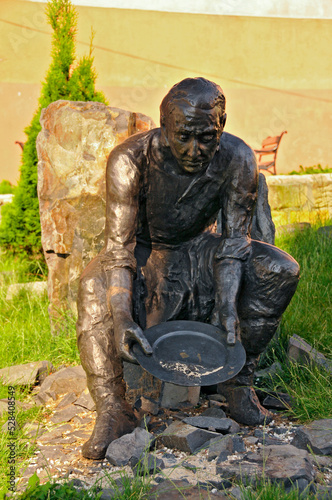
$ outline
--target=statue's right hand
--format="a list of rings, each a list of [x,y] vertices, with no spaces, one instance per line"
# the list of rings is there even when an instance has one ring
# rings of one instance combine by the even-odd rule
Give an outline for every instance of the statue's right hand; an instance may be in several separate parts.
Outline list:
[[[123,319],[115,326],[115,335],[117,346],[118,351],[123,359],[128,360],[126,361],[137,363],[135,357],[130,353],[130,349],[132,345],[137,341],[146,355],[151,355],[153,351],[141,328],[135,323],[129,319]]]

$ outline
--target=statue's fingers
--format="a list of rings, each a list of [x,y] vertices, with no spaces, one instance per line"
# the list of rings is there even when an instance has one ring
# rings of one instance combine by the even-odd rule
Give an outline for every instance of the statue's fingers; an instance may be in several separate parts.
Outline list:
[[[234,345],[236,342],[236,337],[235,332],[229,332],[227,335],[227,344],[232,345]]]
[[[130,352],[129,345],[125,343],[121,343],[120,348],[121,357],[126,360],[133,363],[137,363],[137,361],[134,355]]]
[[[135,333],[135,338],[138,342],[142,348],[143,352],[147,355],[152,355],[153,351],[151,346],[147,339],[146,338],[143,332],[139,328],[139,332],[138,329]]]

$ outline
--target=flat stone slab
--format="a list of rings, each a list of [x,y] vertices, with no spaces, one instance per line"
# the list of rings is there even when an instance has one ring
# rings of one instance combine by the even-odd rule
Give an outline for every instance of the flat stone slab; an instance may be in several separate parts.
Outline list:
[[[167,447],[172,449],[174,448],[178,450],[190,453],[193,453],[201,448],[210,440],[216,437],[220,437],[220,434],[207,430],[198,428],[180,421],[176,421],[171,424],[164,432],[161,437],[162,443]]]
[[[214,491],[212,495],[210,490],[208,491],[197,485],[193,485],[184,480],[178,480],[166,479],[165,481],[151,488],[147,495],[147,500],[181,500],[185,499],[196,500],[211,500],[215,498],[221,500],[229,500],[229,496],[219,491]]]
[[[209,442],[208,451],[208,462],[219,457],[223,453],[222,459],[226,459],[224,457],[236,452],[245,452],[246,450],[242,437],[235,435],[230,435],[222,436],[213,439]]]
[[[149,449],[153,439],[153,435],[148,432],[144,429],[137,427],[132,433],[126,434],[110,443],[106,452],[106,458],[112,465],[121,466],[127,465],[130,459],[135,456],[140,457],[143,452]]]
[[[42,397],[42,394],[47,394],[54,393],[55,397],[72,392],[74,392],[78,397],[87,387],[87,383],[85,371],[81,365],[76,366],[72,366],[68,367],[62,369],[57,372],[50,375],[45,379],[41,386],[40,393],[36,397],[37,399]]]
[[[184,418],[183,422],[189,425],[203,429],[205,429],[216,432],[219,432],[223,434],[227,434],[235,431],[233,429],[233,424],[235,423],[232,419],[226,418],[219,418],[208,416],[198,416],[196,417],[192,417]]]
[[[292,405],[292,401],[290,396],[288,394],[284,393],[273,393],[275,394],[270,394],[265,397],[262,403],[263,406],[268,409],[284,410],[288,410]]]
[[[37,463],[40,468],[44,466],[49,467],[52,463],[59,464],[64,461],[66,456],[63,452],[61,446],[44,446],[39,448],[39,452],[37,455]]]
[[[13,284],[8,286],[6,298],[7,302],[11,300],[23,290],[28,292],[32,294],[42,295],[47,292],[47,281],[35,281],[37,282],[21,283]]]
[[[332,455],[332,419],[321,419],[300,427],[296,431],[292,443],[292,445],[305,450],[311,448],[314,453],[325,455]]]
[[[52,364],[48,361],[44,360],[44,361],[33,362],[24,364],[7,367],[0,369],[0,380],[3,385],[9,385],[16,386],[20,385],[25,386],[30,386],[35,384],[39,380],[44,380],[50,372],[54,369]]]
[[[289,340],[288,353],[288,357],[291,361],[296,362],[300,362],[306,364],[313,363],[324,368],[332,374],[332,361],[327,359],[323,354],[319,352],[315,349],[308,343],[298,335],[294,334]]]
[[[92,398],[88,389],[85,389],[81,394],[79,398],[76,400],[74,404],[82,407],[89,410],[89,411],[93,411],[97,408]]]
[[[273,445],[260,448],[256,453],[248,453],[245,460],[235,460],[226,465],[224,462],[216,465],[216,471],[225,479],[234,479],[241,480],[246,484],[255,483],[263,477],[272,481],[283,483],[287,487],[297,484],[301,481],[301,484],[307,485],[316,478],[316,473],[310,460],[308,452],[297,448],[291,445]]]
[[[4,413],[6,413],[7,412],[9,408],[8,399],[0,399],[0,416]],[[15,403],[16,409],[23,406],[21,402],[16,400]]]
[[[150,453],[146,453],[143,457],[139,457],[135,456],[130,459],[130,465],[135,475],[145,476],[157,473],[166,467],[163,460],[157,457]]]
[[[61,401],[57,404],[56,409],[57,411],[64,408],[69,405],[76,402],[78,398],[77,397],[75,393],[72,392],[67,394],[60,400]]]
[[[54,440],[62,438],[64,433],[72,431],[72,426],[69,424],[64,424],[52,430],[41,435],[37,440],[45,444],[48,442],[53,442]]]
[[[226,414],[221,408],[213,407],[209,407],[199,416],[204,417],[212,417],[220,419],[221,418],[227,418],[226,415]]]
[[[200,393],[200,387],[188,387],[176,385],[171,383],[165,382],[163,385],[162,390],[160,406],[164,408],[171,408],[175,409],[180,408],[187,403],[188,405],[193,406],[197,405],[199,401]]]
[[[55,412],[50,421],[56,424],[64,422],[68,422],[73,419],[76,415],[85,411],[86,410],[82,407],[74,405],[71,405],[57,412]]]

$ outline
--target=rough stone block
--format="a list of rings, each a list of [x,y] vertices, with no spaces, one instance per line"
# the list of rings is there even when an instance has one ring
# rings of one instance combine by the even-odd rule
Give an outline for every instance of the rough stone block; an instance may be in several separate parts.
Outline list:
[[[135,475],[144,476],[157,473],[166,467],[163,460],[157,457],[152,454],[148,453],[140,457],[135,456],[130,459],[130,465]]]
[[[227,435],[225,436],[220,436],[219,439],[215,438],[210,441],[208,449],[208,460],[210,461],[215,458],[219,457],[218,461],[224,461],[226,458],[223,456],[228,455],[236,452],[241,453],[245,452],[246,450],[242,437],[235,435]],[[225,454],[220,458],[221,453]]]
[[[56,396],[57,396],[71,392],[73,392],[78,396],[87,388],[87,384],[86,375],[81,365],[76,366],[71,366],[60,370],[48,376],[44,381],[41,386],[40,393],[36,396],[39,397],[43,393],[50,393],[54,392]]]
[[[208,416],[197,416],[195,417],[188,417],[183,419],[183,422],[198,428],[207,429],[215,432],[219,432],[223,434],[229,434],[232,426],[233,420],[226,418],[219,418]]]
[[[126,398],[129,403],[134,404],[139,397],[144,396],[159,401],[162,384],[161,381],[151,375],[140,366],[135,364],[124,361],[123,364],[123,377],[126,384]]]
[[[226,418],[226,413],[221,408],[213,407],[209,407],[203,412],[202,412],[200,416],[203,417]]]
[[[48,361],[39,361],[35,362],[7,367],[0,370],[0,380],[3,385],[7,385],[18,386],[16,385],[29,386],[34,385],[38,380],[43,381],[52,370],[54,369],[52,364]]]
[[[144,451],[149,449],[153,440],[153,435],[148,432],[144,429],[137,427],[132,433],[126,434],[110,443],[106,452],[106,458],[112,465],[125,466],[133,456],[140,457]]]
[[[72,428],[70,424],[64,424],[48,432],[42,433],[44,434],[40,436],[38,440],[43,443],[51,442],[56,440],[62,438],[64,433],[66,433],[72,431]]]
[[[314,468],[309,459],[309,455],[307,451],[299,449],[291,445],[273,445],[263,447],[255,453],[248,453],[246,460],[235,460],[229,464],[221,463],[216,465],[216,470],[223,478],[227,479],[231,478],[242,481],[246,484],[254,483],[261,479],[263,475],[268,481],[284,483],[285,487],[290,487],[300,480],[305,480],[307,484],[315,479],[316,475]]]
[[[87,387],[81,394],[79,398],[74,402],[74,404],[80,406],[89,410],[89,411],[93,411],[97,408],[94,402],[88,389]]]
[[[264,407],[268,409],[283,410],[287,410],[291,407],[292,403],[292,400],[290,396],[286,393],[274,393],[276,394],[267,395],[264,399],[262,403]]]
[[[75,393],[72,392],[65,395],[56,406],[56,409],[59,410],[64,408],[75,402],[77,399],[77,397]]]
[[[196,406],[199,401],[200,391],[200,387],[188,387],[180,386],[173,384],[164,382],[161,395],[161,401],[160,405],[164,408],[174,408],[176,409],[180,406],[187,403],[192,406]]]
[[[296,431],[292,443],[292,445],[305,450],[310,449],[315,453],[323,455],[332,455],[332,419],[321,419],[300,427]]]
[[[37,138],[38,168],[38,194],[41,218],[42,244],[49,270],[48,285],[51,318],[56,319],[59,311],[70,308],[75,311],[79,277],[86,266],[100,251],[104,244],[105,210],[105,176],[107,159],[112,149],[132,134],[153,128],[154,124],[149,117],[116,108],[112,108],[97,102],[75,102],[60,100],[52,103],[42,111],[40,120],[42,129]]]
[[[162,443],[169,448],[174,448],[185,452],[192,453],[203,447],[210,439],[221,436],[214,432],[197,428],[182,422],[177,421],[172,423],[164,432],[161,437]]]
[[[73,419],[76,415],[83,412],[84,410],[85,409],[79,406],[71,405],[59,411],[55,412],[51,419],[52,422],[56,424],[64,422],[68,422]]]
[[[140,410],[146,413],[149,413],[153,415],[157,415],[159,410],[159,403],[151,398],[150,398],[142,396],[136,400],[135,405],[134,405],[137,410]]]
[[[296,362],[300,362],[306,364],[314,363],[319,366],[323,367],[331,373],[332,373],[332,361],[328,360],[324,355],[320,353],[316,350],[308,343],[298,335],[293,335],[289,340],[288,353],[288,357],[290,361]]]

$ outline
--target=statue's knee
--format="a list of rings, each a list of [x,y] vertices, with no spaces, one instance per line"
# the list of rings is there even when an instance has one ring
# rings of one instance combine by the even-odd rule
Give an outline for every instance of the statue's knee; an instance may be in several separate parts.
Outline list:
[[[280,267],[281,269],[281,274],[284,280],[288,281],[286,282],[297,284],[299,280],[300,272],[299,264],[291,257],[289,255],[288,258],[283,260],[284,261]]]

